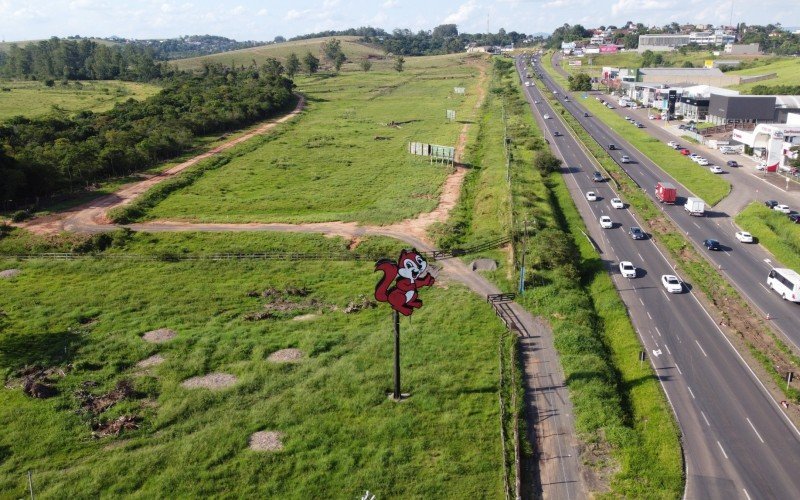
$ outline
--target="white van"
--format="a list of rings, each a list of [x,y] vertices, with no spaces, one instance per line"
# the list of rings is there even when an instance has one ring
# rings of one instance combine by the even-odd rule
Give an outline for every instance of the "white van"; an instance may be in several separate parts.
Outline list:
[[[736,154],[737,150],[734,148],[730,146],[721,146],[720,145],[719,150],[722,154]]]

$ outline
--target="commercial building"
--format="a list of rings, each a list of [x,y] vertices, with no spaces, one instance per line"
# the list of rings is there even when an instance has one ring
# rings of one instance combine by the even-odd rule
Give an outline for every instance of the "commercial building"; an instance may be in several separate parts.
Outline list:
[[[690,35],[657,34],[639,35],[639,44],[637,50],[639,52],[644,52],[645,50],[658,51],[671,51],[678,47],[686,45],[690,43]]]
[[[729,54],[736,55],[756,55],[760,54],[760,47],[758,43],[746,44],[739,44],[729,43],[725,45],[724,52]]]
[[[774,121],[776,96],[744,96],[740,95],[736,96],[727,95],[711,94],[709,101],[707,121],[719,125],[731,123],[769,123]]]
[[[695,85],[683,88],[675,108],[675,114],[683,116],[685,120],[703,121],[707,118],[710,101],[712,93],[727,96],[737,96],[740,92],[707,85]]]
[[[796,156],[796,152],[791,151],[792,147],[800,145],[800,114],[792,113],[788,118],[788,124],[759,124],[751,131],[734,129],[732,139],[753,148],[754,155],[765,159],[767,170],[771,171],[779,169],[789,171],[788,160]]]
[[[712,32],[710,31],[692,32],[689,36],[690,43],[695,43],[702,46],[709,45],[722,45],[735,42],[735,36],[727,34],[720,30]]]

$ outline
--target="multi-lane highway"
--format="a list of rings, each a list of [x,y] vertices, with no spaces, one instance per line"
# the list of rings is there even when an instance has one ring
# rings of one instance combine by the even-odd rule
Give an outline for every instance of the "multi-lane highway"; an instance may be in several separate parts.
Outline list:
[[[773,256],[759,245],[739,243],[734,234],[738,229],[730,214],[711,208],[704,217],[695,217],[688,214],[683,208],[681,201],[694,195],[626,141],[622,135],[625,131],[614,131],[594,116],[584,117],[586,109],[574,99],[566,102],[562,97],[561,102],[569,112],[573,114],[592,137],[605,147],[613,143],[620,149],[608,152],[632,178],[655,201],[654,188],[658,181],[669,181],[677,185],[679,198],[675,205],[664,205],[665,212],[687,236],[729,280],[745,298],[763,317],[770,318],[770,324],[783,335],[785,340],[800,353],[800,304],[785,301],[776,293],[766,287],[766,279],[771,267],[785,267],[775,260]],[[708,251],[701,245],[705,239],[715,239],[722,244],[722,251]],[[543,82],[550,88],[563,92],[542,68],[537,67]],[[624,164],[619,161],[622,155],[630,156],[631,163]],[[762,186],[771,193],[777,188]],[[760,183],[760,180],[750,178],[748,182]]]
[[[538,85],[524,88],[532,109],[554,151],[564,162],[565,179],[601,257],[609,267],[645,349],[680,423],[687,470],[686,498],[795,498],[800,490],[800,434],[738,354],[691,291],[690,284],[682,294],[668,294],[661,283],[661,274],[677,274],[651,239],[633,241],[626,232],[630,226],[640,226],[634,215],[626,209],[613,209],[608,201],[616,196],[611,183],[592,181],[593,161],[582,150],[577,140],[543,98]],[[630,260],[638,269],[637,278],[623,278],[616,269],[620,260]],[[615,226],[610,229],[602,229],[597,221],[602,214],[610,216]],[[587,201],[585,193],[591,190],[599,194],[598,201]],[[522,59],[518,59],[517,67],[522,79],[526,71]],[[545,112],[554,118],[549,120],[542,119]],[[565,135],[554,137],[555,130]]]

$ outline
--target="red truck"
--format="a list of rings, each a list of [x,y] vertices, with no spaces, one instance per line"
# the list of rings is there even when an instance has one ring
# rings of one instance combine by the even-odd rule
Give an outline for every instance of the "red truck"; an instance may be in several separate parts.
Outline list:
[[[658,199],[661,203],[674,204],[676,199],[677,190],[671,183],[659,181],[656,186],[655,190],[655,194]]]

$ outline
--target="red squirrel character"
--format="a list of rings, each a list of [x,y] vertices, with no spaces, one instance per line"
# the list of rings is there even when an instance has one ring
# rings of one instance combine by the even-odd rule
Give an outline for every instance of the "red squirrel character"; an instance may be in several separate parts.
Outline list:
[[[389,303],[393,309],[408,317],[413,313],[413,309],[422,307],[423,303],[418,297],[417,290],[422,287],[433,285],[435,279],[428,271],[428,262],[413,248],[411,251],[402,250],[399,258],[396,264],[388,259],[381,259],[376,264],[375,271],[383,271],[384,275],[378,282],[375,289],[375,297],[377,301]],[[392,287],[392,285],[396,278],[397,280]]]

